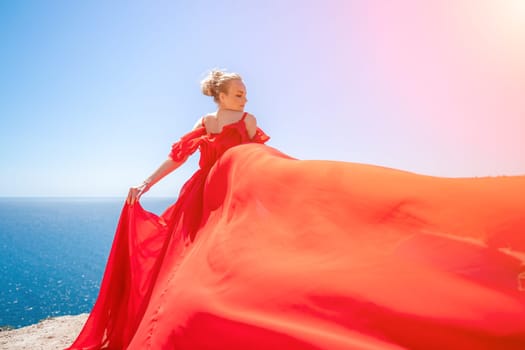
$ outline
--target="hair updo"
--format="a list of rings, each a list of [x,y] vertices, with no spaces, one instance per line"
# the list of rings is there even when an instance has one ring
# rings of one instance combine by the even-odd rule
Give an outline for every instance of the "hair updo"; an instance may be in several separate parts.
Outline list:
[[[208,74],[201,82],[201,89],[204,95],[213,96],[215,102],[219,104],[219,96],[220,92],[227,93],[228,88],[229,84],[232,80],[242,80],[242,77],[237,73],[228,73],[222,70],[218,69],[212,69]]]

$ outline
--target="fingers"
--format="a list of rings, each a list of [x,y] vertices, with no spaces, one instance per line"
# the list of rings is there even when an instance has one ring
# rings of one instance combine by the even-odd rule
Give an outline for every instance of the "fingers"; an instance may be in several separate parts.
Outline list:
[[[132,190],[130,187],[126,201],[127,204],[130,205],[133,203],[133,199]]]
[[[139,191],[137,188],[133,187],[131,188],[130,188],[126,201],[126,202],[128,205],[132,205],[136,203],[134,202],[137,202],[139,198]]]
[[[138,189],[134,188],[132,194],[132,204],[135,204],[138,200],[138,193],[139,193]]]
[[[146,185],[148,184],[141,184],[143,185],[132,187],[130,188],[128,194],[126,201],[127,205],[132,205],[137,202],[138,202],[140,198],[143,194],[149,190],[149,186]]]
[[[140,197],[142,196],[143,192],[144,191],[141,190],[137,191],[137,192],[135,196],[135,202],[139,201]]]
[[[136,187],[136,196],[135,194],[136,202],[137,200],[138,202],[142,195],[148,191],[148,187],[147,186],[143,184],[143,185]]]

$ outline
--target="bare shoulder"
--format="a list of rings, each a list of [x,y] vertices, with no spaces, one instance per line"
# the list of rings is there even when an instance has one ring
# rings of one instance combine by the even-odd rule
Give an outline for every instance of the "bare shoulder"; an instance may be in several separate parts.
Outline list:
[[[256,132],[257,126],[256,118],[253,114],[247,113],[244,120],[246,127],[246,129],[250,138],[253,138]]]
[[[248,125],[252,125],[256,126],[257,124],[256,118],[253,114],[247,113],[245,119],[246,124]]]
[[[210,124],[217,122],[216,121],[216,116],[210,113],[202,117],[197,120],[194,126],[194,129],[196,129],[202,126],[203,126],[208,130]]]

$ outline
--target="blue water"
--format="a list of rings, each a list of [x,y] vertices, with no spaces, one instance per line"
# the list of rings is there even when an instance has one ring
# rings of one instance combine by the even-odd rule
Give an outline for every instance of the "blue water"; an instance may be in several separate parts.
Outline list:
[[[0,198],[0,326],[10,325],[16,328],[35,323],[44,318],[56,316],[89,312],[95,302],[119,216],[123,205],[123,198]],[[157,198],[144,198],[141,202],[146,209],[159,214],[175,199]]]

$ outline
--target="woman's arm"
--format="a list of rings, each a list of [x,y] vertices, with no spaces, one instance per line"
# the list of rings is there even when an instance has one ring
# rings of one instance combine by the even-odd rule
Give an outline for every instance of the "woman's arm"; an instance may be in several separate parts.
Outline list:
[[[130,188],[126,202],[129,204],[133,204],[140,199],[141,195],[148,191],[153,185],[182,165],[187,159],[177,162],[169,158],[161,164],[158,169],[153,172],[141,185],[135,186]]]

